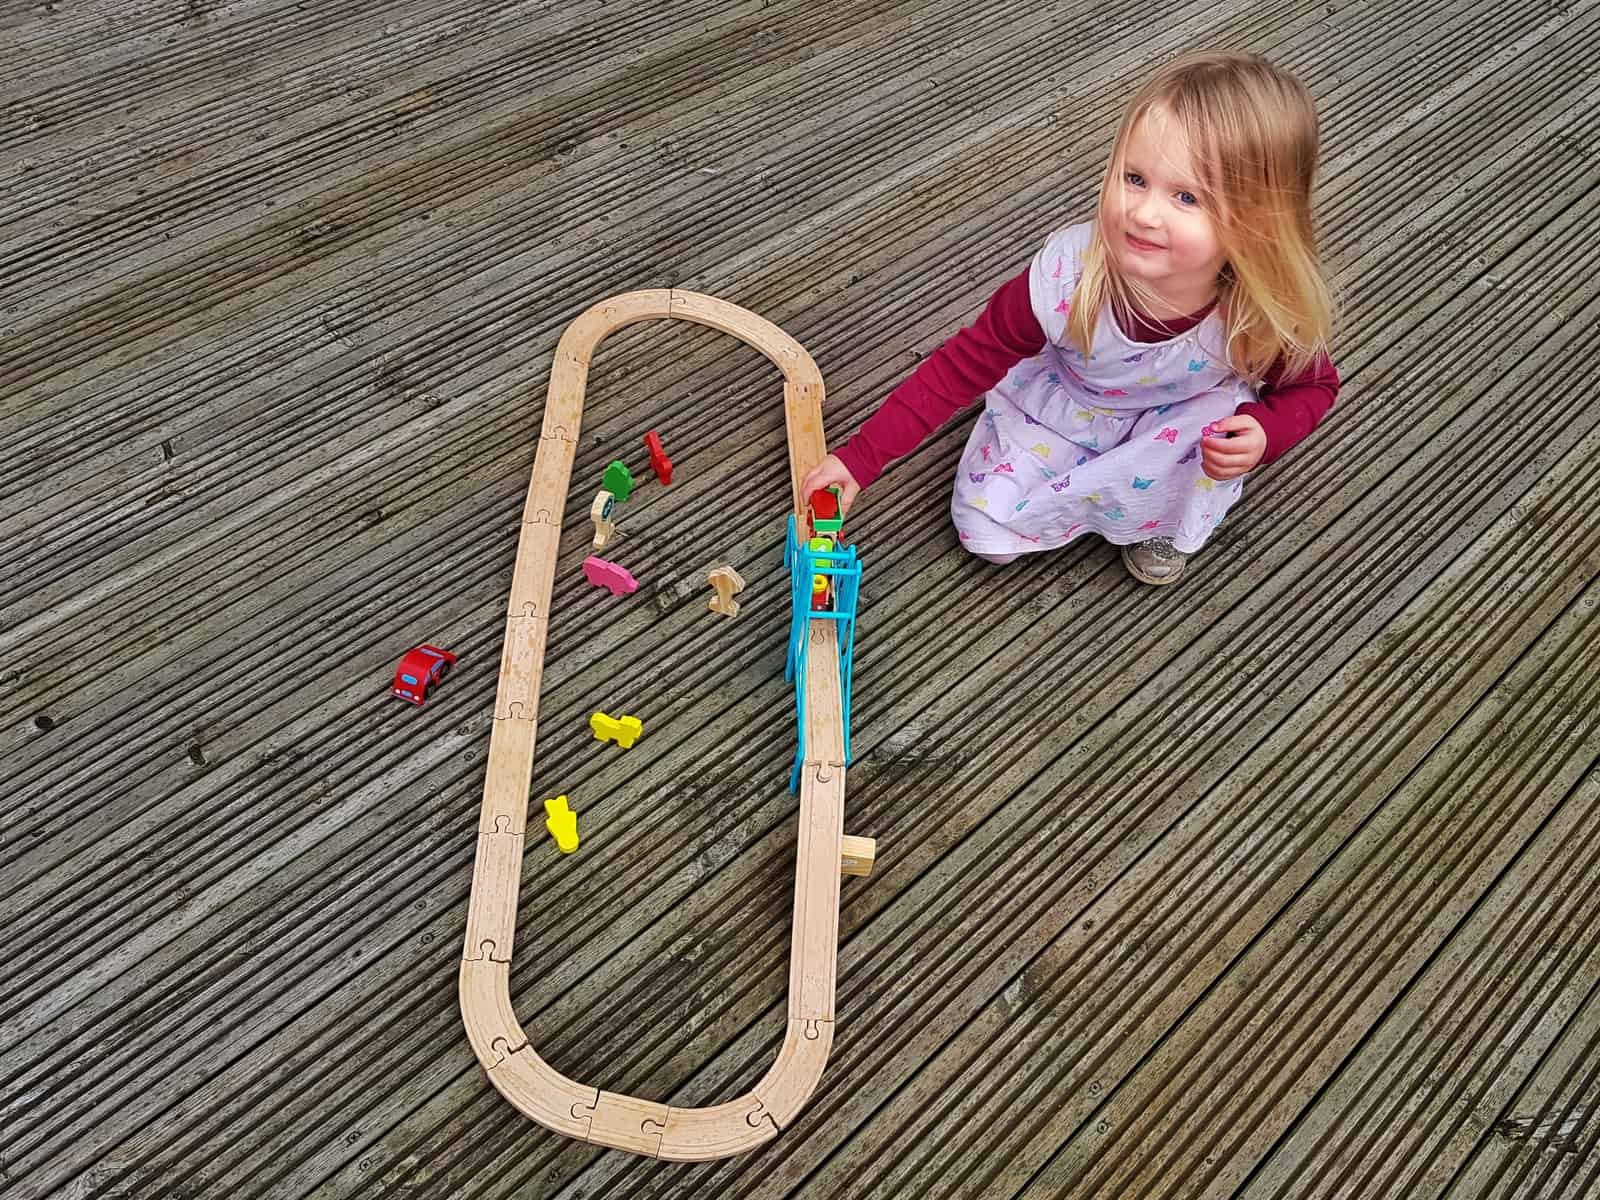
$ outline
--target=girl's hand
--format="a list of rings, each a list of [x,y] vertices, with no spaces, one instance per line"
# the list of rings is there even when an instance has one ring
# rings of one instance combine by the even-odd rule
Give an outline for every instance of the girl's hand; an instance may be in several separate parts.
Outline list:
[[[1245,474],[1259,464],[1267,448],[1266,434],[1259,421],[1248,415],[1235,414],[1213,424],[1216,430],[1231,433],[1232,437],[1204,437],[1201,444],[1203,472],[1213,480],[1227,480]]]
[[[807,499],[815,491],[824,489],[831,485],[838,485],[840,489],[840,503],[841,515],[846,514],[860,491],[860,487],[842,461],[830,453],[805,476],[801,484],[802,500]]]

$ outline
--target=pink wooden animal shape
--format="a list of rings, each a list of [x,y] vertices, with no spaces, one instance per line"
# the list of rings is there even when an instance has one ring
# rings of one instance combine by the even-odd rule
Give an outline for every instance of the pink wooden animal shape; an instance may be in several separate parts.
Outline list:
[[[592,584],[608,588],[613,596],[635,592],[639,584],[629,571],[619,565],[592,555],[583,560],[583,569],[586,577]]]

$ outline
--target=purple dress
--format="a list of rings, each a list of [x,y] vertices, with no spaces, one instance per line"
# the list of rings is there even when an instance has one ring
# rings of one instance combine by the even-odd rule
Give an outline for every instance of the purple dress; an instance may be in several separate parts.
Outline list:
[[[1029,284],[1033,309],[1047,340],[1041,353],[1019,363],[984,397],[984,409],[968,440],[956,477],[951,512],[962,542],[976,553],[998,556],[1057,548],[1084,534],[1095,533],[1118,545],[1169,536],[1181,552],[1197,551],[1242,492],[1242,480],[1213,481],[1200,470],[1200,441],[1255,393],[1222,356],[1223,327],[1215,309],[1191,329],[1164,342],[1136,343],[1124,334],[1108,310],[1099,314],[1091,354],[1087,359],[1066,339],[1067,316],[1091,226],[1087,222],[1053,233],[1031,263]]]

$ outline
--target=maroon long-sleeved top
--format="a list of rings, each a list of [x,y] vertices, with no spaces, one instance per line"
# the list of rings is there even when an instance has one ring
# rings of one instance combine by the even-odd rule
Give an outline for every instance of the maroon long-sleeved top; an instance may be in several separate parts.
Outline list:
[[[861,488],[875,481],[889,461],[907,454],[959,412],[994,386],[1015,363],[1041,353],[1046,338],[1032,308],[1028,269],[999,287],[976,322],[944,343],[886,398],[882,405],[836,453]],[[1295,378],[1285,379],[1281,363],[1266,375],[1256,400],[1241,405],[1237,412],[1255,417],[1268,437],[1263,464],[1278,458],[1315,429],[1337,398],[1340,377],[1326,352]],[[1167,340],[1197,325],[1209,311],[1209,306],[1194,315],[1156,324],[1136,313],[1126,335],[1135,341],[1149,343]]]

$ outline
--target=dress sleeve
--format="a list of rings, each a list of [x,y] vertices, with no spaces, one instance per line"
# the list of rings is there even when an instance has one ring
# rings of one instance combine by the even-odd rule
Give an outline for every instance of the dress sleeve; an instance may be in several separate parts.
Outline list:
[[[878,478],[889,461],[911,452],[949,420],[992,388],[1016,362],[1039,353],[1046,342],[1030,297],[1031,266],[998,288],[977,320],[941,345],[904,380],[846,444],[834,452],[863,489]]]
[[[1285,378],[1281,361],[1266,376],[1257,400],[1243,404],[1236,410],[1239,414],[1252,416],[1262,425],[1267,437],[1267,448],[1261,464],[1269,463],[1280,457],[1312,432],[1337,400],[1341,378],[1325,351],[1305,370],[1292,378]]]

